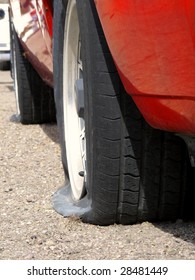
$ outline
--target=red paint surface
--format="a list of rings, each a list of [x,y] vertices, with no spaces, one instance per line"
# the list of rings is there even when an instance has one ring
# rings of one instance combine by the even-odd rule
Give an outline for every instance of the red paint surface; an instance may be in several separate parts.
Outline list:
[[[107,40],[119,72],[127,92],[132,95],[134,100],[149,123],[153,126],[162,129],[186,133],[195,133],[195,0],[111,0],[107,1],[103,0],[95,0],[97,8]]]

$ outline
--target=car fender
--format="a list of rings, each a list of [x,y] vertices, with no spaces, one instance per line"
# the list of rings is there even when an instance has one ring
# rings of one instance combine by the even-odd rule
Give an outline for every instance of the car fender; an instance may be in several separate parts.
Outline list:
[[[12,19],[14,26],[24,50],[24,54],[29,60],[32,64],[35,69],[39,74],[45,82],[46,82],[50,85],[53,85],[53,71],[52,48],[52,2],[48,0],[22,0],[18,1],[10,0],[11,11]]]
[[[195,107],[194,105],[195,97],[195,4],[193,0],[149,0],[136,1],[132,0],[112,0],[108,1],[100,0],[94,0],[96,5],[106,38],[122,81],[126,90],[133,98],[146,120],[154,127],[165,130],[186,133],[195,134]]]

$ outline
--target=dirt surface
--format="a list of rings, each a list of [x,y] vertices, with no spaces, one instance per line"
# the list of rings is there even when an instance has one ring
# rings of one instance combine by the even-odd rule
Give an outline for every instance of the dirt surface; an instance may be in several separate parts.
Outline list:
[[[0,72],[0,259],[41,259],[45,260],[68,259],[74,260],[91,259],[195,259],[195,222],[185,223],[178,221],[174,223],[162,223],[156,224],[146,223],[130,226],[114,225],[106,227],[102,227],[84,224],[80,220],[73,218],[64,218],[53,210],[51,199],[56,190],[64,184],[64,177],[61,163],[57,129],[56,125],[40,125],[24,126],[16,122],[10,121],[10,117],[15,113],[15,101],[12,81],[8,72]]]

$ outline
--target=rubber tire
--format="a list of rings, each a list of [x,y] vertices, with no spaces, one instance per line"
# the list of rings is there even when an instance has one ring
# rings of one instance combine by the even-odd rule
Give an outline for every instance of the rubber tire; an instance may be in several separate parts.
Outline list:
[[[54,9],[53,30],[53,54],[54,76],[54,82],[55,86],[54,89],[54,93],[56,108],[56,114],[57,122],[59,133],[61,152],[62,162],[65,175],[66,176],[68,177],[67,163],[66,156],[66,149],[64,133],[64,123],[63,114],[64,116],[63,107],[63,74],[62,76],[63,70],[63,44],[64,28],[66,9],[68,1],[69,0],[56,0],[53,4]]]
[[[13,38],[11,43],[12,47],[12,56],[13,60],[11,66],[16,68],[16,76],[13,78],[18,80],[16,84],[18,88],[18,102],[19,108],[20,120],[22,124],[36,124],[56,122],[56,114],[54,96],[53,89],[45,83],[34,69],[31,64],[27,59],[24,54],[23,48],[13,27],[11,24],[11,31],[12,33],[11,38]],[[14,71],[12,68],[12,74]]]
[[[93,0],[77,1],[77,8],[80,26],[84,77],[85,103],[85,119],[87,150],[87,198],[91,207],[88,211],[81,215],[82,221],[100,225],[107,225],[115,223],[130,224],[145,221],[154,221],[175,220],[182,217],[186,190],[186,165],[188,161],[186,148],[184,142],[179,138],[170,133],[163,132],[152,128],[145,121],[135,105],[131,97],[127,95],[121,82],[105,39]],[[64,25],[66,9],[60,0],[54,2],[54,58],[55,92],[57,112],[57,120],[59,128],[63,164],[66,176],[68,174],[66,156],[66,148],[64,136],[63,103],[62,97],[63,83],[63,68],[62,64],[63,58],[63,43]]]

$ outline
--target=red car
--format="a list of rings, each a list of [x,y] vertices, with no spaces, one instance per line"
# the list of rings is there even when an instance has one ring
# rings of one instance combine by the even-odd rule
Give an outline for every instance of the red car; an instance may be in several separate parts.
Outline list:
[[[23,125],[55,121],[56,116],[59,129],[63,164],[65,175],[68,179],[65,187],[59,190],[53,197],[54,208],[64,216],[77,215],[85,222],[103,225],[116,223],[129,224],[145,221],[157,221],[195,218],[195,212],[195,74],[195,2],[190,0],[56,0],[10,0],[10,7],[12,38],[12,56],[18,114]]]

